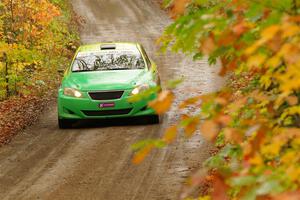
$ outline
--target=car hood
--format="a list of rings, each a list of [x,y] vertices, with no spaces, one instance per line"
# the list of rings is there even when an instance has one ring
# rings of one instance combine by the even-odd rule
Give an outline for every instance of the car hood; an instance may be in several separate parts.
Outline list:
[[[74,72],[69,75],[64,82],[70,87],[74,87],[82,91],[99,90],[111,90],[130,89],[136,86],[138,82],[143,76],[147,72],[144,70],[115,70],[113,71],[106,71],[84,72]]]

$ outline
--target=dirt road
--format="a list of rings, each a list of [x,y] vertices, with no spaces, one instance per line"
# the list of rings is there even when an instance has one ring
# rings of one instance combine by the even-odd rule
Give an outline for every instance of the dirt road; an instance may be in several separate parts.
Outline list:
[[[114,122],[106,126],[96,123],[84,125],[77,129],[59,130],[57,126],[56,105],[54,101],[41,116],[37,123],[20,134],[9,144],[0,149],[0,199],[89,199],[112,200],[160,200],[177,199],[181,184],[193,169],[200,166],[202,161],[208,156],[209,146],[199,134],[187,141],[180,137],[177,143],[152,153],[141,165],[135,166],[131,163],[132,153],[130,145],[142,139],[159,137],[167,126],[175,121],[178,116],[174,108],[166,115],[162,124],[158,125],[138,125],[128,121],[122,123]],[[153,59],[157,62],[163,83],[178,76],[185,76],[186,82],[175,91],[179,100],[196,92],[190,89],[193,87],[202,92],[207,92],[216,89],[221,83],[216,74],[217,69],[208,67],[205,61],[195,63],[181,55],[167,54],[158,56],[155,41],[159,36],[164,28],[170,21],[164,12],[150,0],[73,0],[74,10],[86,19],[86,24],[81,33],[83,43],[89,43],[103,41],[136,41],[142,43]]]

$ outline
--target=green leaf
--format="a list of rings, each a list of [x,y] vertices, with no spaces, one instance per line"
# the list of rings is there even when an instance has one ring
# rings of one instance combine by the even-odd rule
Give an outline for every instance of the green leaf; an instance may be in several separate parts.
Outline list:
[[[274,180],[270,181],[264,182],[260,187],[259,186],[256,192],[259,195],[264,195],[274,193],[278,193],[283,191],[280,183],[277,180]]]
[[[134,151],[138,151],[142,149],[148,145],[152,144],[153,145],[157,148],[162,148],[166,146],[166,143],[163,141],[159,139],[146,139],[148,140],[143,140],[136,143],[132,145],[131,144],[131,149]]]
[[[231,179],[230,180],[230,184],[233,186],[240,186],[238,187],[251,185],[255,183],[256,183],[257,179],[257,177],[253,176],[238,176],[240,177],[235,177]]]
[[[175,88],[184,81],[184,78],[180,78],[172,80],[167,83],[167,88],[170,89],[174,89]]]
[[[241,199],[242,200],[255,200],[257,196],[256,192],[257,188],[253,188],[248,191],[246,193]]]

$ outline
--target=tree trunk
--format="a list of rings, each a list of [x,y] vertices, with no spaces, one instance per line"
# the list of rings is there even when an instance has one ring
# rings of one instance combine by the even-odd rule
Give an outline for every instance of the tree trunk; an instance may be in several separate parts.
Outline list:
[[[9,96],[9,92],[10,94],[9,88],[9,84],[8,69],[8,65],[7,56],[8,55],[4,54],[5,69],[4,73],[5,79],[5,83],[6,97],[7,99]]]

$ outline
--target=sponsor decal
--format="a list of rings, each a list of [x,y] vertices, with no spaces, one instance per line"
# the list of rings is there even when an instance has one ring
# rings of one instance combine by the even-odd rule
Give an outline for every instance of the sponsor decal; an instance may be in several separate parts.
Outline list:
[[[101,108],[110,108],[115,106],[115,103],[100,103],[99,106]]]

